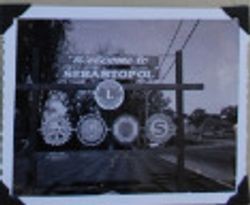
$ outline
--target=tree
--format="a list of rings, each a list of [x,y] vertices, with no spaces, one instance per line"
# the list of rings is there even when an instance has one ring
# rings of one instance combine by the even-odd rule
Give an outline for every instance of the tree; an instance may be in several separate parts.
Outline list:
[[[37,83],[38,80],[41,83],[50,83],[55,81],[57,68],[56,68],[55,64],[57,60],[58,51],[60,46],[60,43],[65,40],[65,31],[70,22],[62,20],[19,20],[18,23],[18,34],[17,57],[17,73],[16,78],[17,84],[32,83]],[[29,121],[30,117],[29,101],[30,97],[29,93],[25,91],[21,91],[17,90],[16,96],[16,109],[18,111],[15,117],[17,122],[18,126],[16,126],[15,137],[18,138],[27,138],[29,134],[30,125]],[[48,91],[40,91],[40,99],[39,106],[43,107],[48,95]],[[20,127],[23,129],[23,133],[18,131]],[[37,122],[37,127],[40,127],[40,122]],[[43,110],[40,107],[39,111]],[[19,143],[16,140],[15,143]]]
[[[190,123],[194,125],[194,126],[198,128],[199,127],[203,124],[204,121],[207,116],[205,109],[199,108],[198,108],[194,110],[189,117],[189,119]]]
[[[233,124],[236,124],[237,122],[237,106],[228,106],[224,108],[223,108],[220,113],[221,119],[227,120],[229,122]]]
[[[39,70],[38,74],[39,80],[46,82],[53,82],[55,79],[56,69],[55,65],[60,45],[65,39],[65,31],[69,23],[68,21],[58,20],[43,20],[39,21],[35,20],[31,20],[27,21],[19,21],[18,26],[18,50],[17,75],[17,79],[19,83],[24,83],[29,75],[31,75],[31,80],[35,81],[32,76],[34,60],[39,60]],[[39,59],[34,59],[34,50],[38,51],[36,58]]]

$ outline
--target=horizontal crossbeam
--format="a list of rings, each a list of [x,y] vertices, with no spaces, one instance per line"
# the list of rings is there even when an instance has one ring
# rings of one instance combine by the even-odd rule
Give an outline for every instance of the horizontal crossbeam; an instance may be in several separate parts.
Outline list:
[[[131,84],[123,84],[124,89],[127,90],[200,90],[204,89],[204,84],[180,84],[182,85],[174,84],[133,84],[129,83]],[[60,90],[66,90],[64,91],[71,90],[92,90],[96,88],[96,85],[90,84],[18,84],[17,87],[18,90],[27,90],[25,91],[32,90]]]

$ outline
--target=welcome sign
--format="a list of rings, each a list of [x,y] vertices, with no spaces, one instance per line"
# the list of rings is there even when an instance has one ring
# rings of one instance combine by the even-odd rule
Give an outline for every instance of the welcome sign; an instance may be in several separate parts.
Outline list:
[[[88,55],[67,55],[65,63],[63,66],[63,78],[75,78],[88,79],[92,78],[99,79],[107,79],[107,78],[123,80],[140,79],[151,79],[156,77],[157,73],[156,67],[158,64],[158,57],[150,56],[110,56]],[[94,69],[97,68],[104,67],[104,69]],[[122,67],[126,67],[126,69],[122,69]],[[92,69],[88,68],[92,66]]]

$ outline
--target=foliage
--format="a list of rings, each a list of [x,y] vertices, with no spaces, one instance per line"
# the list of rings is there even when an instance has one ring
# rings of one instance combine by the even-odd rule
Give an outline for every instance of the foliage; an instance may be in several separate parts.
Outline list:
[[[190,114],[189,119],[190,123],[192,124],[196,127],[200,127],[203,123],[207,116],[207,114],[205,110],[201,108],[198,108],[196,109]]]
[[[236,124],[237,122],[237,106],[228,106],[224,108],[223,108],[220,113],[221,118],[226,120],[233,124]]]
[[[68,21],[54,20],[43,20],[39,21],[37,20],[31,21],[33,20],[26,21],[21,19],[18,24],[18,43],[17,82],[25,82],[29,74],[31,75],[31,79],[33,82],[39,80],[45,82],[53,82],[55,79],[55,69],[54,65],[56,61],[58,49],[59,49],[60,42],[64,40],[65,36],[65,28],[69,23]],[[38,65],[36,69],[32,69],[37,61]],[[38,76],[33,76],[37,73]],[[33,55],[38,54],[35,56]]]

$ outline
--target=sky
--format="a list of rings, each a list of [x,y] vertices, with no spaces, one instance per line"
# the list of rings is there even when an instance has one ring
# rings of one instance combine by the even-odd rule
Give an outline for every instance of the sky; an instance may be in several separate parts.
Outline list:
[[[211,21],[205,20],[200,22],[192,37],[183,51],[183,83],[204,83],[204,90],[200,91],[185,91],[184,100],[184,111],[189,114],[195,109],[199,107],[204,109],[209,113],[219,113],[222,108],[229,105],[237,105],[238,74],[239,70],[238,61],[239,44],[238,40],[239,28],[237,24],[234,20],[229,20]],[[162,57],[165,53],[176,30],[179,20],[155,20],[151,21],[145,20],[98,20],[89,20],[87,21],[73,21],[66,32],[67,52],[81,54],[94,54],[101,48],[109,48],[110,52],[115,52],[119,50],[124,50],[126,54],[137,55],[146,55],[159,56],[161,63]],[[175,54],[176,50],[181,48],[188,34],[196,21],[186,21],[184,20],[170,53]],[[160,72],[160,79],[163,75],[171,64],[174,59],[174,55],[172,55],[165,60]],[[175,72],[173,68],[165,78],[158,81],[164,83],[175,83]],[[170,106],[175,108],[175,96],[173,91],[164,91],[164,96],[171,98],[172,102]]]

